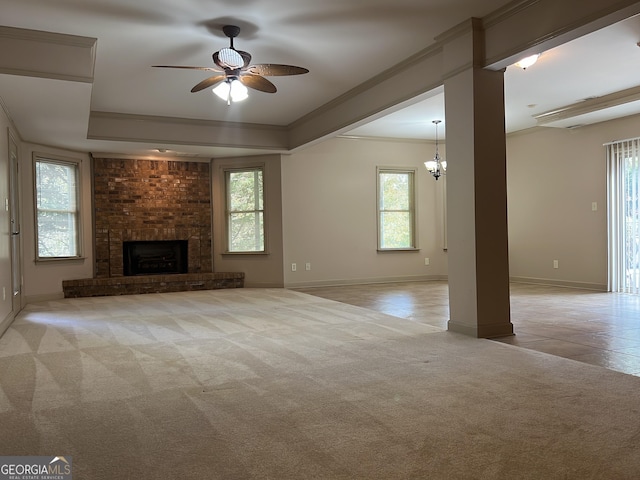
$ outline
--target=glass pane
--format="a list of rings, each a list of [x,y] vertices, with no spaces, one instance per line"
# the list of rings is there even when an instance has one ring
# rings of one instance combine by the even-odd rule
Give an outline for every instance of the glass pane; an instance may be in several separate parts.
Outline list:
[[[38,253],[39,257],[68,257],[77,256],[76,229],[76,218],[74,213],[67,213],[49,212],[45,211],[43,212],[38,212]]]
[[[233,252],[250,251],[264,251],[264,216],[262,212],[252,212],[250,213],[231,213],[229,217],[229,250]]]
[[[410,206],[410,187],[409,183],[410,173],[380,173],[380,210],[409,210]]]
[[[65,165],[43,162],[36,162],[37,200],[37,209],[54,210],[72,212],[76,211],[76,192],[77,188],[76,181],[76,167],[73,165]]]
[[[263,209],[263,192],[262,171],[258,170],[252,170],[240,172],[229,172],[229,211],[251,211]]]
[[[380,217],[380,248],[409,248],[413,247],[411,237],[411,216],[409,212],[381,212]]]
[[[624,233],[625,245],[624,259],[625,263],[625,291],[630,292],[637,292],[640,287],[640,166],[638,157],[625,158],[624,173],[624,197],[625,203],[624,207],[625,215],[624,223],[625,229]]]

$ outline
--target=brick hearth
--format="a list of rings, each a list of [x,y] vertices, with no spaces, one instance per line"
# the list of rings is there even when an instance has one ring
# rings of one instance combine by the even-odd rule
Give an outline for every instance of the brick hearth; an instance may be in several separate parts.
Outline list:
[[[63,281],[63,289],[65,298],[69,298],[137,294],[220,289],[231,288],[242,288],[244,283],[244,273],[203,273],[199,274],[183,274],[136,276],[71,280]]]

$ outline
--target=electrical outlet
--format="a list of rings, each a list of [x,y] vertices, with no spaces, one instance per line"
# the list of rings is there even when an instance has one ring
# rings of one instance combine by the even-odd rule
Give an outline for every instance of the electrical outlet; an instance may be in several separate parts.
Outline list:
[[[592,211],[594,211],[594,212],[598,210],[598,206],[597,202],[592,202]]]
[[[291,266],[291,271],[294,272],[297,270],[297,266],[296,263],[292,263]]]
[[[311,263],[307,262],[305,265],[305,269],[306,271],[310,271],[311,269]]]
[[[427,257],[425,257],[424,260],[424,265],[426,266],[430,265],[430,259]]]
[[[554,269],[558,269],[559,268],[559,264],[558,260],[553,260],[553,267]]]

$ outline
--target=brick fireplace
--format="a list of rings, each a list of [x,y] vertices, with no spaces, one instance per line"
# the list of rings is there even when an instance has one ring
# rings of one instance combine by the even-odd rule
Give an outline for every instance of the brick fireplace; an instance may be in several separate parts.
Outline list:
[[[96,278],[124,276],[123,247],[124,242],[139,241],[187,241],[187,273],[212,272],[211,238],[212,234],[210,176],[209,163],[123,159],[94,159],[94,172],[95,243]]]
[[[209,163],[132,159],[95,158],[94,166],[95,278],[63,281],[63,288],[66,297],[88,296],[242,287],[244,282],[244,273],[213,273],[210,169]],[[168,243],[181,245],[179,252],[185,266],[176,271],[161,270],[131,273],[130,265],[125,272],[125,254],[127,245],[163,245]],[[158,265],[159,251],[157,247],[151,249],[151,257],[145,259],[148,265]],[[163,260],[167,266],[172,263],[165,255]]]

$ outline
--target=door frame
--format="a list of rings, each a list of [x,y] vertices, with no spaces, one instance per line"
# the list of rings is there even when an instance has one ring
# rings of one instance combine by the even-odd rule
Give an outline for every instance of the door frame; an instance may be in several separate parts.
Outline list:
[[[16,315],[22,308],[22,292],[23,286],[21,244],[21,219],[20,196],[20,177],[19,173],[20,163],[20,156],[18,143],[12,131],[8,128],[9,184],[10,235],[11,235],[10,245],[11,253],[11,271],[12,283],[11,287],[12,305],[12,312]]]

